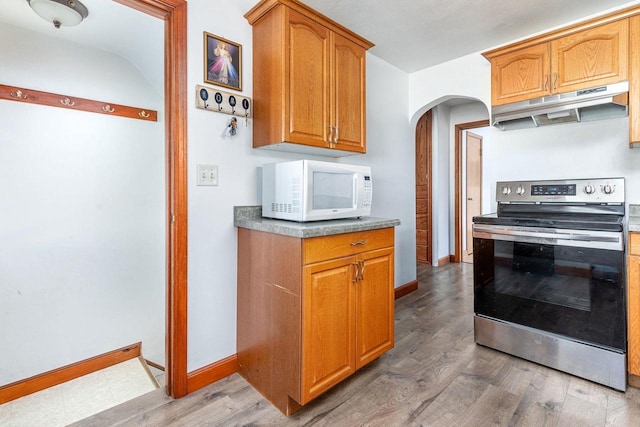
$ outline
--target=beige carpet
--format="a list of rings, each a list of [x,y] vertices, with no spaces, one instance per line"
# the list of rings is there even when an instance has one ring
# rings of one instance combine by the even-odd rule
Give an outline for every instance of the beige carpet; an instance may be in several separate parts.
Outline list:
[[[30,395],[11,401],[0,406],[0,426],[7,427],[46,427],[64,426],[154,390],[160,387],[142,358],[135,358],[110,367]]]

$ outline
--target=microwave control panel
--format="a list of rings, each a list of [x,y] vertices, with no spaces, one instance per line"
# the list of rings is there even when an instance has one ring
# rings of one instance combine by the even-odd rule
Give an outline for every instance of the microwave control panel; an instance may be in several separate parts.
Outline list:
[[[368,208],[366,207],[371,207],[372,197],[372,187],[371,176],[367,175],[364,175],[364,188],[363,207]]]

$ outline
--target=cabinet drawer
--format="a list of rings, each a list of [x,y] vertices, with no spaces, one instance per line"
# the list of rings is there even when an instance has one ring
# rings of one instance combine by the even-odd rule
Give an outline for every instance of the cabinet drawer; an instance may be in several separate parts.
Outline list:
[[[357,232],[303,239],[303,264],[308,264],[352,255],[371,250],[394,246],[394,229],[392,227],[382,229]]]
[[[629,232],[629,254],[632,255],[640,255],[640,233],[633,232]]]

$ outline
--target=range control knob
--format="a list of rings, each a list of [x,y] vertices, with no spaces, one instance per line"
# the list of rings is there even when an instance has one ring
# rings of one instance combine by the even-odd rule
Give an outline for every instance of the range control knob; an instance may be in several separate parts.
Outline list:
[[[509,195],[511,192],[511,187],[505,186],[503,186],[502,189],[502,194],[505,195]]]
[[[602,191],[606,194],[612,194],[615,190],[615,186],[613,186],[609,184],[604,184],[606,185],[602,186]]]
[[[519,185],[516,189],[516,194],[521,196],[525,194],[526,192],[526,190],[524,186]]]
[[[595,191],[595,187],[591,184],[587,184],[584,188],[584,192],[587,194],[593,194]]]

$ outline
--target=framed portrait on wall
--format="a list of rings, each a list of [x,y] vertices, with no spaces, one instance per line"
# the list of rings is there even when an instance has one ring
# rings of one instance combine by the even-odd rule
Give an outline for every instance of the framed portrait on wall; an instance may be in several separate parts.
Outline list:
[[[242,90],[241,80],[242,68],[242,48],[240,44],[231,41],[204,31],[204,82],[236,90]]]

